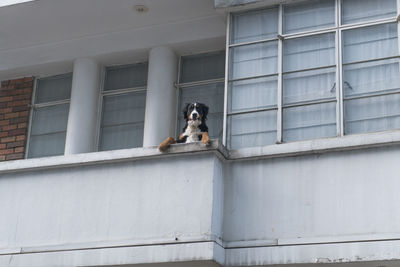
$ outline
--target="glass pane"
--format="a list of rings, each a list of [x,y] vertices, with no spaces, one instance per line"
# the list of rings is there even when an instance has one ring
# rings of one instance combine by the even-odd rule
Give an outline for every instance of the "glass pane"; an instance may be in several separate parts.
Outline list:
[[[223,117],[224,95],[224,83],[218,83],[214,84],[203,85],[183,88],[180,91],[180,96],[179,101],[180,105],[179,110],[178,131],[178,135],[180,134],[185,124],[182,112],[186,103],[198,102],[206,104],[209,108],[209,113],[207,121],[207,125],[209,129],[209,133],[210,137],[214,139],[222,137]]]
[[[291,33],[307,31],[330,27],[335,25],[335,1],[333,0],[325,1],[327,0],[314,0],[301,3],[286,5],[284,6],[283,21],[283,29],[284,33]]]
[[[331,103],[317,104],[283,109],[283,141],[295,141],[337,136],[336,135],[336,101]]]
[[[72,74],[64,74],[66,75],[61,75],[49,77],[48,78],[38,79],[37,84],[35,95],[35,104],[42,103],[70,99],[72,83]]]
[[[144,119],[146,96],[146,92],[133,92],[117,95],[105,96],[103,100],[103,110],[101,126],[99,150],[106,150],[137,147],[142,146],[143,133],[144,127]]]
[[[237,115],[233,115],[228,118],[228,130],[229,132],[228,139],[229,149],[236,149],[244,147],[249,147],[269,145],[274,144],[276,141],[277,134],[276,130],[277,120],[277,113],[276,109],[271,111],[257,112],[253,113]]]
[[[230,90],[229,105],[229,112],[236,112],[249,110],[253,110],[275,106],[277,105],[277,75],[272,77],[268,77],[253,79],[231,82],[229,92]]]
[[[394,17],[396,16],[396,0],[342,0],[342,23],[347,24],[380,19]]]
[[[117,95],[105,96],[103,100],[103,108],[102,127],[106,126],[123,124],[137,122],[143,122],[144,120],[145,105],[146,99],[146,92],[132,92],[124,94]]]
[[[277,73],[277,62],[278,46],[278,42],[274,41],[270,42],[243,46],[231,48],[231,62],[230,79],[237,79]]]
[[[38,135],[66,131],[67,127],[68,116],[69,110],[69,104],[62,104],[58,105],[34,109],[33,114],[32,122],[31,135]]]
[[[380,91],[385,91],[400,90],[400,59],[396,58],[395,59],[376,61],[351,65],[344,66],[343,71],[343,90],[345,96],[357,96]]]
[[[396,94],[397,95],[391,95],[358,99],[345,101],[344,104],[345,133],[350,134],[372,132],[397,129],[400,129],[400,95]]]
[[[350,30],[343,31],[343,63],[348,63],[366,60],[376,59],[384,57],[397,56],[399,53],[397,39],[397,24],[385,24]]]
[[[147,85],[147,81],[148,63],[138,63],[140,64],[127,65],[115,67],[110,67],[106,69],[106,74],[104,90],[105,91],[121,89],[140,87],[144,87]]]
[[[30,136],[29,145],[29,150],[28,157],[30,158],[50,156],[59,155],[63,155],[64,153],[65,142],[66,136],[66,132],[57,133],[42,135],[36,135],[38,136],[32,135]]]
[[[276,38],[278,29],[278,8],[274,8],[272,9],[260,10],[248,12],[237,14],[232,14],[231,43],[240,43],[260,40],[272,38]]]
[[[144,125],[143,121],[138,123],[113,126],[110,126],[101,128],[100,136],[100,141],[99,150],[103,151],[108,150],[122,149],[140,147],[143,145],[143,135]]]
[[[211,53],[196,55],[189,56],[185,56],[181,58],[181,69],[180,82],[183,83],[213,79],[224,78],[225,74],[225,51],[221,51],[219,52]]]
[[[283,75],[283,104],[302,102],[316,100],[327,99],[331,98],[335,99],[336,95],[336,86],[335,82],[336,76],[335,68],[325,68],[316,70],[292,73]]]
[[[283,69],[285,72],[326,66],[331,65],[335,65],[335,33],[330,33],[328,34],[323,34],[319,35],[300,38],[286,40],[284,43],[283,52]]]

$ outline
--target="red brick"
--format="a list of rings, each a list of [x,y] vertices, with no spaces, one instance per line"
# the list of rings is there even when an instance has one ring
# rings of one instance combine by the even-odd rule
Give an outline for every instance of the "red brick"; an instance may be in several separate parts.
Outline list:
[[[14,118],[10,119],[11,124],[16,124],[21,123],[28,122],[28,117],[21,117],[17,118]]]
[[[8,102],[13,100],[14,99],[10,96],[6,96],[4,97],[0,97],[0,102]]]
[[[18,125],[18,129],[23,129],[27,128],[27,123],[19,123]]]
[[[2,149],[4,150],[0,150],[0,155],[6,155],[13,154],[14,153],[14,149]]]
[[[3,114],[12,112],[12,108],[2,108],[4,109],[0,109],[0,113]]]
[[[0,138],[5,137],[9,136],[8,135],[8,132],[0,132]]]
[[[15,142],[7,143],[7,148],[12,148],[19,147],[24,145],[24,141],[19,141]]]
[[[25,151],[25,147],[16,147],[14,150],[15,153],[23,153]]]
[[[2,81],[1,84],[2,87],[7,86],[9,83],[9,81]]]
[[[17,101],[13,101],[8,103],[8,107],[21,106],[25,106],[29,104],[30,104],[30,100],[19,100]]]
[[[1,127],[1,131],[8,131],[17,129],[18,125],[14,125],[16,124],[12,125],[8,125]]]
[[[26,139],[26,135],[18,135],[20,136],[16,136],[16,141],[21,141]]]
[[[0,149],[5,149],[6,148],[6,144],[0,144]]]
[[[13,130],[9,131],[9,136],[14,136],[14,137],[18,135],[21,135],[26,133],[26,129],[15,129],[17,130]]]
[[[1,156],[0,157],[0,161],[3,161],[7,158],[5,157],[7,156],[3,155]]]
[[[8,124],[10,124],[10,120],[1,120],[0,122],[0,126],[10,125]]]
[[[27,105],[22,106],[12,107],[12,112],[24,111],[28,111],[29,110],[29,106]]]
[[[25,77],[24,80],[24,82],[32,82],[34,79],[34,77]]]
[[[16,138],[15,136],[10,136],[8,137],[2,138],[0,139],[2,144],[3,143],[13,142],[17,139]]]
[[[15,118],[20,116],[19,112],[15,112],[13,113],[9,113],[5,114],[5,119]]]
[[[6,160],[11,160],[24,159],[24,154],[22,153],[18,153],[14,154],[8,155],[6,157]]]
[[[29,114],[29,112],[27,111],[21,111],[23,112],[19,112],[19,116],[22,117],[28,116]]]
[[[16,100],[25,100],[29,99],[29,100],[31,99],[31,95],[29,94],[21,94],[23,95],[19,95],[13,96],[13,101]]]

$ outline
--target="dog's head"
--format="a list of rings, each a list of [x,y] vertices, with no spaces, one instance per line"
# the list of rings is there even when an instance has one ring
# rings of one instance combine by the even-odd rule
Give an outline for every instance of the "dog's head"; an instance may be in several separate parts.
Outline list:
[[[209,109],[205,104],[193,102],[195,103],[190,103],[185,105],[185,107],[183,111],[184,117],[185,120],[189,122],[200,122],[199,124],[207,119],[207,115]]]

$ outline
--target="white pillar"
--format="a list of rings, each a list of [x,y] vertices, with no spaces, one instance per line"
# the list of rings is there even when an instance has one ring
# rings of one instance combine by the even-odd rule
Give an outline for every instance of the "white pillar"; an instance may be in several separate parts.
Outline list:
[[[175,125],[177,116],[176,111],[176,89],[174,85],[177,77],[178,60],[176,55],[172,49],[168,47],[158,47],[151,49],[149,56],[149,64],[145,117],[143,146],[154,146],[158,145],[166,138],[175,134]]]
[[[82,58],[74,60],[72,87],[70,105],[67,128],[65,150],[65,154],[75,154],[96,151],[95,144],[99,92],[100,78],[100,66],[95,60],[87,58]]]

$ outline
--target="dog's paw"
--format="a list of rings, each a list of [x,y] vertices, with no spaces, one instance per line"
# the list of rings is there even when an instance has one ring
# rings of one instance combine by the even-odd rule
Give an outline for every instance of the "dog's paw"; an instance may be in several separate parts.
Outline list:
[[[211,143],[210,139],[206,139],[201,141],[204,146],[210,146],[211,144]]]
[[[160,145],[159,144],[158,149],[160,152],[165,152],[168,148],[169,145]]]

